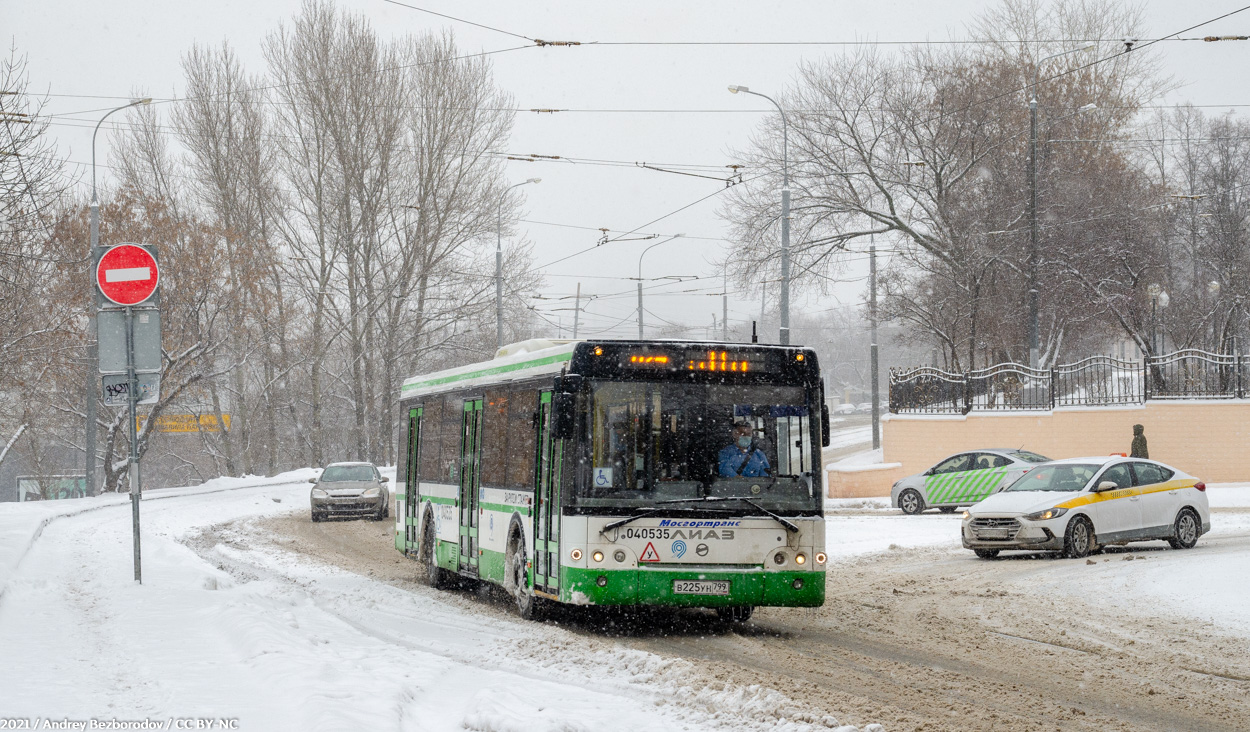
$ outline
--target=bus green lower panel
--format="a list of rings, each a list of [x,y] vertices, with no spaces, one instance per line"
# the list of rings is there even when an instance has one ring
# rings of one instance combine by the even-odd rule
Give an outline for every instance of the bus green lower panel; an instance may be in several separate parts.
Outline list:
[[[406,537],[405,532],[401,530],[397,530],[395,533],[395,539],[394,543],[397,550],[404,553],[406,549]]]
[[[479,578],[503,585],[504,581],[505,557],[504,553],[483,549],[479,559]]]
[[[452,571],[457,571],[459,567],[459,543],[453,542],[438,540],[436,548],[436,556],[438,567]]]
[[[587,569],[562,566],[563,580],[560,596],[562,601],[575,604],[612,605],[660,605],[694,607],[769,606],[817,607],[825,603],[825,572],[798,571],[780,572],[761,570],[757,572],[731,572],[635,569],[621,570]],[[673,592],[673,580],[727,580],[731,583],[729,595],[680,595]],[[597,584],[600,576],[607,578],[604,587]],[[801,580],[800,587],[795,587],[795,580]]]

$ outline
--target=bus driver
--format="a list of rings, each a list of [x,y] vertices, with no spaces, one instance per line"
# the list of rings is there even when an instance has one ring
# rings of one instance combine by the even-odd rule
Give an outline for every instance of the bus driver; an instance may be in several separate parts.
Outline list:
[[[766,476],[771,467],[763,451],[754,445],[751,425],[739,421],[732,427],[731,432],[734,441],[719,452],[719,472],[721,477],[759,477]]]

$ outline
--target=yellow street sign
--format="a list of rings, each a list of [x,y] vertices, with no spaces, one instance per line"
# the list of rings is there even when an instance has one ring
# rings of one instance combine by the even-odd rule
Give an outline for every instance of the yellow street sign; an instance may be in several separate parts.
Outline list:
[[[155,431],[167,433],[195,433],[200,432],[213,433],[220,432],[223,423],[226,430],[230,430],[231,420],[231,415],[227,414],[221,415],[220,422],[216,414],[195,415],[191,414],[158,415],[155,424]],[[146,416],[140,416],[136,418],[138,428],[142,429]]]

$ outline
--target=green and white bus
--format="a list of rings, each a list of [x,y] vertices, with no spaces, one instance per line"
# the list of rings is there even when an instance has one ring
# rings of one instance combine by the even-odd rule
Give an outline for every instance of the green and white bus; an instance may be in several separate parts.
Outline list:
[[[825,540],[820,451],[829,427],[816,356],[809,348],[673,341],[533,341],[507,346],[491,361],[410,378],[401,388],[403,423],[396,488],[396,549],[424,563],[430,585],[441,588],[458,576],[502,585],[514,598],[521,616],[533,618],[546,602],[582,605],[659,605],[714,608],[725,620],[746,620],[756,606],[821,606],[825,597]]]

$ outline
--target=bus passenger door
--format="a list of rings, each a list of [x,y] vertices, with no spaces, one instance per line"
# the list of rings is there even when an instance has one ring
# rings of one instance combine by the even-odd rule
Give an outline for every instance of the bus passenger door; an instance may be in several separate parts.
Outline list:
[[[401,519],[404,525],[403,538],[404,544],[402,548],[406,553],[417,551],[419,542],[417,534],[418,530],[420,502],[418,492],[418,476],[421,420],[423,407],[409,409],[408,439],[405,476],[404,507]]]
[[[560,449],[551,433],[552,421],[552,391],[541,391],[537,424],[538,433],[536,443],[535,479],[534,552],[534,585],[536,589],[552,594],[557,594],[559,587],[559,538],[560,516],[559,479]]]
[[[479,500],[482,410],[483,399],[465,400],[462,424],[460,487],[459,493],[460,545],[459,570],[475,574],[478,570],[479,550],[478,532],[479,528]]]

